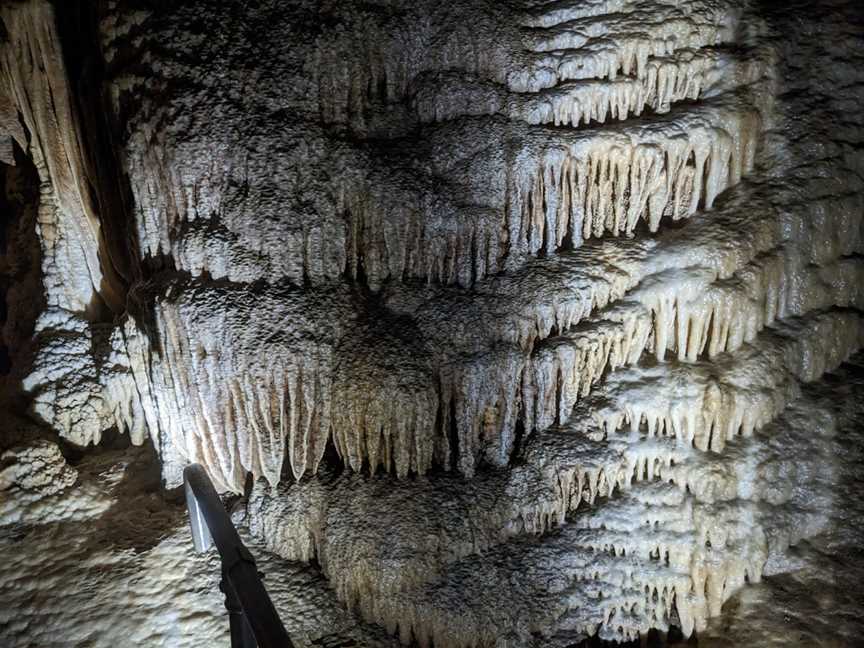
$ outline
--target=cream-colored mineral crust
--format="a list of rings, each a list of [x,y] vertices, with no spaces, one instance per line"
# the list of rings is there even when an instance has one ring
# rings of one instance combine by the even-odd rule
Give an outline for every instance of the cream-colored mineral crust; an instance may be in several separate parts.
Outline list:
[[[190,462],[203,464],[268,571],[267,583],[297,645],[566,648],[591,638],[627,641],[672,629],[700,639],[741,588],[777,593],[759,579],[796,570],[798,547],[854,546],[854,516],[837,513],[853,489],[848,445],[857,396],[845,387],[835,408],[826,394],[844,381],[858,385],[854,356],[864,347],[864,138],[860,14],[849,0],[774,11],[763,3],[716,0],[312,1],[239,3],[114,0],[88,9],[40,0],[20,0],[0,5],[0,206],[11,214],[0,225],[0,409],[11,414],[0,441],[0,645],[67,645],[214,645],[226,638],[210,559],[191,557],[182,510],[169,496]]]

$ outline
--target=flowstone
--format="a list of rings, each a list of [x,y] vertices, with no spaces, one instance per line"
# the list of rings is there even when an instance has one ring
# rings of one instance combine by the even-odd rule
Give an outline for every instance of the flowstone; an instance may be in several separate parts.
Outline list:
[[[194,597],[216,565],[190,556],[171,495],[188,463],[199,462],[235,506],[235,516],[268,568],[268,583],[298,645],[562,646],[598,638],[626,642],[660,631],[709,637],[723,605],[747,585],[797,568],[794,545],[815,546],[845,526],[836,485],[848,483],[852,390],[825,399],[825,374],[854,375],[844,363],[864,346],[864,162],[862,10],[852,2],[794,3],[780,12],[757,0],[531,0],[229,3],[120,0],[92,5],[25,0],[0,4],[0,158],[5,212],[0,240],[1,407],[35,421],[0,433],[0,545],[16,557],[0,566],[3,639],[10,645],[39,645],[58,632],[72,644],[112,645],[119,638],[181,647],[221,639],[215,596]],[[130,593],[127,617],[110,598],[119,587]]]

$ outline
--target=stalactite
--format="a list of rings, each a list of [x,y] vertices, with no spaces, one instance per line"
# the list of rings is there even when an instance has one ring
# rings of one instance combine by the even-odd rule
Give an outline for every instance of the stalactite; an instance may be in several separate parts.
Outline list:
[[[515,540],[479,554],[468,555],[447,565],[443,574],[432,581],[383,598],[376,612],[390,628],[400,627],[403,637],[463,647],[500,636],[502,627],[524,639],[528,633],[576,631],[614,641],[633,640],[653,627],[667,629],[674,614],[684,634],[703,629],[709,616],[717,614],[722,603],[747,580],[758,583],[769,551],[779,551],[797,535],[794,527],[816,512],[805,501],[821,488],[815,485],[802,497],[790,487],[780,499],[767,494],[733,492],[731,499],[715,501],[686,493],[672,485],[653,480],[574,518],[561,531],[538,540]],[[736,482],[735,465],[744,470],[748,457],[765,456],[765,471],[781,469],[805,476],[811,470],[827,470],[828,456],[817,444],[830,442],[831,429],[800,429],[800,408],[775,427],[786,443],[801,448],[794,458],[768,454],[760,443],[747,445],[744,456],[729,465],[706,472],[708,480],[726,477]],[[805,507],[794,518],[775,516],[774,512],[790,501]],[[778,539],[769,547],[765,539],[770,535]],[[522,614],[511,617],[515,602]],[[512,573],[522,574],[516,583]]]
[[[850,258],[822,268],[804,265],[799,253],[780,250],[761,256],[728,279],[718,279],[711,270],[663,271],[644,280],[622,300],[602,308],[608,296],[586,306],[598,314],[580,322],[581,315],[550,314],[531,329],[549,332],[555,327],[565,332],[545,340],[528,356],[506,343],[450,360],[428,358],[427,369],[400,363],[397,373],[376,371],[366,355],[352,363],[342,362],[338,377],[333,359],[340,339],[354,335],[349,327],[340,328],[326,345],[310,344],[282,365],[271,362],[254,389],[240,380],[233,387],[213,382],[216,376],[235,375],[204,351],[192,351],[189,341],[175,341],[161,365],[173,378],[136,374],[136,381],[157,382],[157,391],[175,383],[194,393],[209,385],[197,401],[175,395],[179,404],[161,407],[156,429],[176,429],[169,436],[185,456],[212,465],[233,488],[239,488],[247,471],[279,481],[283,456],[288,456],[295,476],[315,471],[330,436],[346,464],[358,471],[367,466],[422,474],[437,462],[449,465],[452,451],[459,470],[472,475],[478,460],[505,465],[513,447],[519,402],[526,430],[542,430],[567,418],[571,409],[607,371],[637,363],[647,349],[662,359],[666,347],[676,350],[680,360],[693,362],[704,352],[710,357],[739,348],[775,320],[833,306],[859,306],[860,266]],[[163,328],[166,341],[206,312],[190,305],[179,319]],[[257,361],[254,346],[234,344],[243,350],[231,361],[248,373]],[[138,405],[123,405],[124,425],[141,428]],[[238,431],[232,440],[213,434],[210,425],[229,425]],[[246,321],[246,307],[232,306],[222,301],[222,314],[235,312]],[[186,374],[186,355],[199,357],[192,374]],[[339,318],[351,317],[352,308],[343,301]],[[199,418],[186,422],[189,407],[200,411]],[[223,447],[209,447],[213,436],[223,439]],[[387,351],[388,357],[399,357],[401,346]],[[255,335],[269,339],[276,328]],[[452,434],[458,435],[455,448],[448,441]],[[212,298],[223,300],[220,291],[212,290]],[[134,397],[137,390],[117,386]],[[193,438],[181,429],[198,430]],[[231,323],[226,330],[243,328]],[[254,394],[246,403],[243,394]]]
[[[861,131],[850,115],[860,89],[800,32],[788,47],[768,12],[724,0],[562,0],[551,3],[295,3],[270,12],[256,4],[158,7],[135,0],[95,8],[110,132],[134,214],[129,236],[132,287],[120,280],[103,227],[110,205],[101,201],[92,142],[64,62],[56,18],[43,0],[0,9],[0,160],[8,160],[9,137],[27,150],[41,182],[38,219],[46,306],[36,323],[36,349],[20,395],[34,416],[75,447],[97,444],[115,427],[137,445],[152,441],[165,487],[179,486],[186,464],[200,462],[221,492],[246,493],[234,513],[269,550],[291,561],[314,562],[346,608],[421,646],[572,645],[589,636],[622,642],[677,625],[686,636],[702,631],[736,589],[760,576],[792,543],[825,529],[835,452],[834,416],[808,387],[864,346]],[[16,524],[36,515],[40,499],[58,495],[31,470],[39,461],[64,490],[77,479],[54,445],[30,443],[3,455],[0,486],[18,497],[0,516]],[[90,503],[97,518],[114,502],[103,494]]]
[[[818,379],[822,372],[835,368],[864,343],[864,321],[856,314],[840,311],[809,316],[760,335],[759,344],[723,358],[720,374],[710,365],[661,365],[614,374],[589,401],[579,405],[565,423],[533,438],[523,454],[523,464],[505,473],[486,473],[469,480],[459,477],[435,477],[420,485],[368,481],[355,476],[293,484],[272,493],[263,483],[257,487],[249,507],[249,522],[275,552],[290,558],[319,558],[342,599],[357,605],[368,619],[395,619],[391,601],[450,573],[452,565],[493,551],[507,551],[508,539],[523,533],[542,534],[562,525],[569,537],[592,553],[653,560],[652,556],[670,553],[669,565],[690,575],[676,575],[679,600],[669,597],[666,613],[649,617],[661,625],[667,623],[673,603],[685,622],[700,625],[719,609],[719,593],[712,592],[708,603],[699,596],[684,607],[681,599],[691,588],[701,594],[706,569],[731,580],[758,579],[767,549],[764,540],[752,540],[745,521],[738,532],[754,552],[743,560],[732,548],[722,563],[714,556],[707,566],[700,550],[710,535],[715,554],[728,544],[717,535],[740,512],[736,509],[701,512],[695,502],[735,501],[753,465],[739,447],[755,448],[765,456],[788,462],[767,450],[774,434],[810,435],[815,432],[778,419],[801,396],[800,383]],[[656,505],[672,502],[671,518],[659,518],[683,535],[634,534],[634,527],[656,528],[655,519],[642,520],[642,514],[659,515]],[[622,496],[631,508],[622,510],[611,501],[571,519],[581,503]],[[357,510],[369,517],[362,540],[350,534]],[[391,552],[400,558],[395,574],[378,568]],[[665,488],[659,502],[642,484],[649,482]],[[425,612],[402,608],[403,618],[429,619]],[[677,523],[678,505],[684,506],[685,518]],[[728,459],[718,462],[717,453],[728,453]],[[411,497],[411,507],[397,504]],[[398,518],[382,512],[400,510]],[[589,536],[574,530],[593,529]],[[611,614],[608,602],[600,608]]]
[[[31,157],[42,180],[39,224],[43,255],[43,270],[50,302],[73,312],[84,313],[91,319],[98,316],[93,303],[103,300],[117,312],[123,308],[123,282],[111,258],[111,251],[104,237],[96,187],[100,181],[92,166],[60,45],[54,10],[48,2],[34,1],[5,5],[0,16],[11,39],[0,46],[0,94],[7,98],[9,115],[4,121],[4,128]]]

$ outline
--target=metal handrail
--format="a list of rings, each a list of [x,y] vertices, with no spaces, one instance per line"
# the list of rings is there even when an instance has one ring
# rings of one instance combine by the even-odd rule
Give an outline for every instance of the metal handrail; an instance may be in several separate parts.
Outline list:
[[[221,557],[222,573],[220,588],[225,595],[225,605],[229,615],[231,642],[232,648],[294,648],[292,643],[263,584],[254,559],[243,543],[212,483],[202,466],[192,463],[184,469],[184,482],[193,540],[196,551],[203,553],[215,545]]]

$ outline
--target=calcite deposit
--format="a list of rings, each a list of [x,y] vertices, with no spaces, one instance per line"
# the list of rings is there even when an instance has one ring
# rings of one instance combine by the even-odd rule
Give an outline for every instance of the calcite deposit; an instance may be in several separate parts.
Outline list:
[[[0,405],[9,418],[0,435],[0,635],[3,645],[113,645],[132,636],[141,645],[192,646],[227,641],[214,560],[193,557],[175,491],[189,462],[202,463],[265,565],[268,585],[297,645],[569,646],[596,638],[621,642],[675,635],[722,642],[715,625],[753,584],[754,610],[772,614],[772,578],[819,574],[819,560],[798,547],[854,546],[854,516],[837,514],[845,499],[862,495],[855,472],[864,330],[864,10],[849,0],[792,3],[780,9],[760,0],[262,1],[257,3],[11,0],[0,3],[0,326]],[[861,632],[846,613],[835,631],[844,643]],[[743,612],[741,637],[759,613]]]

